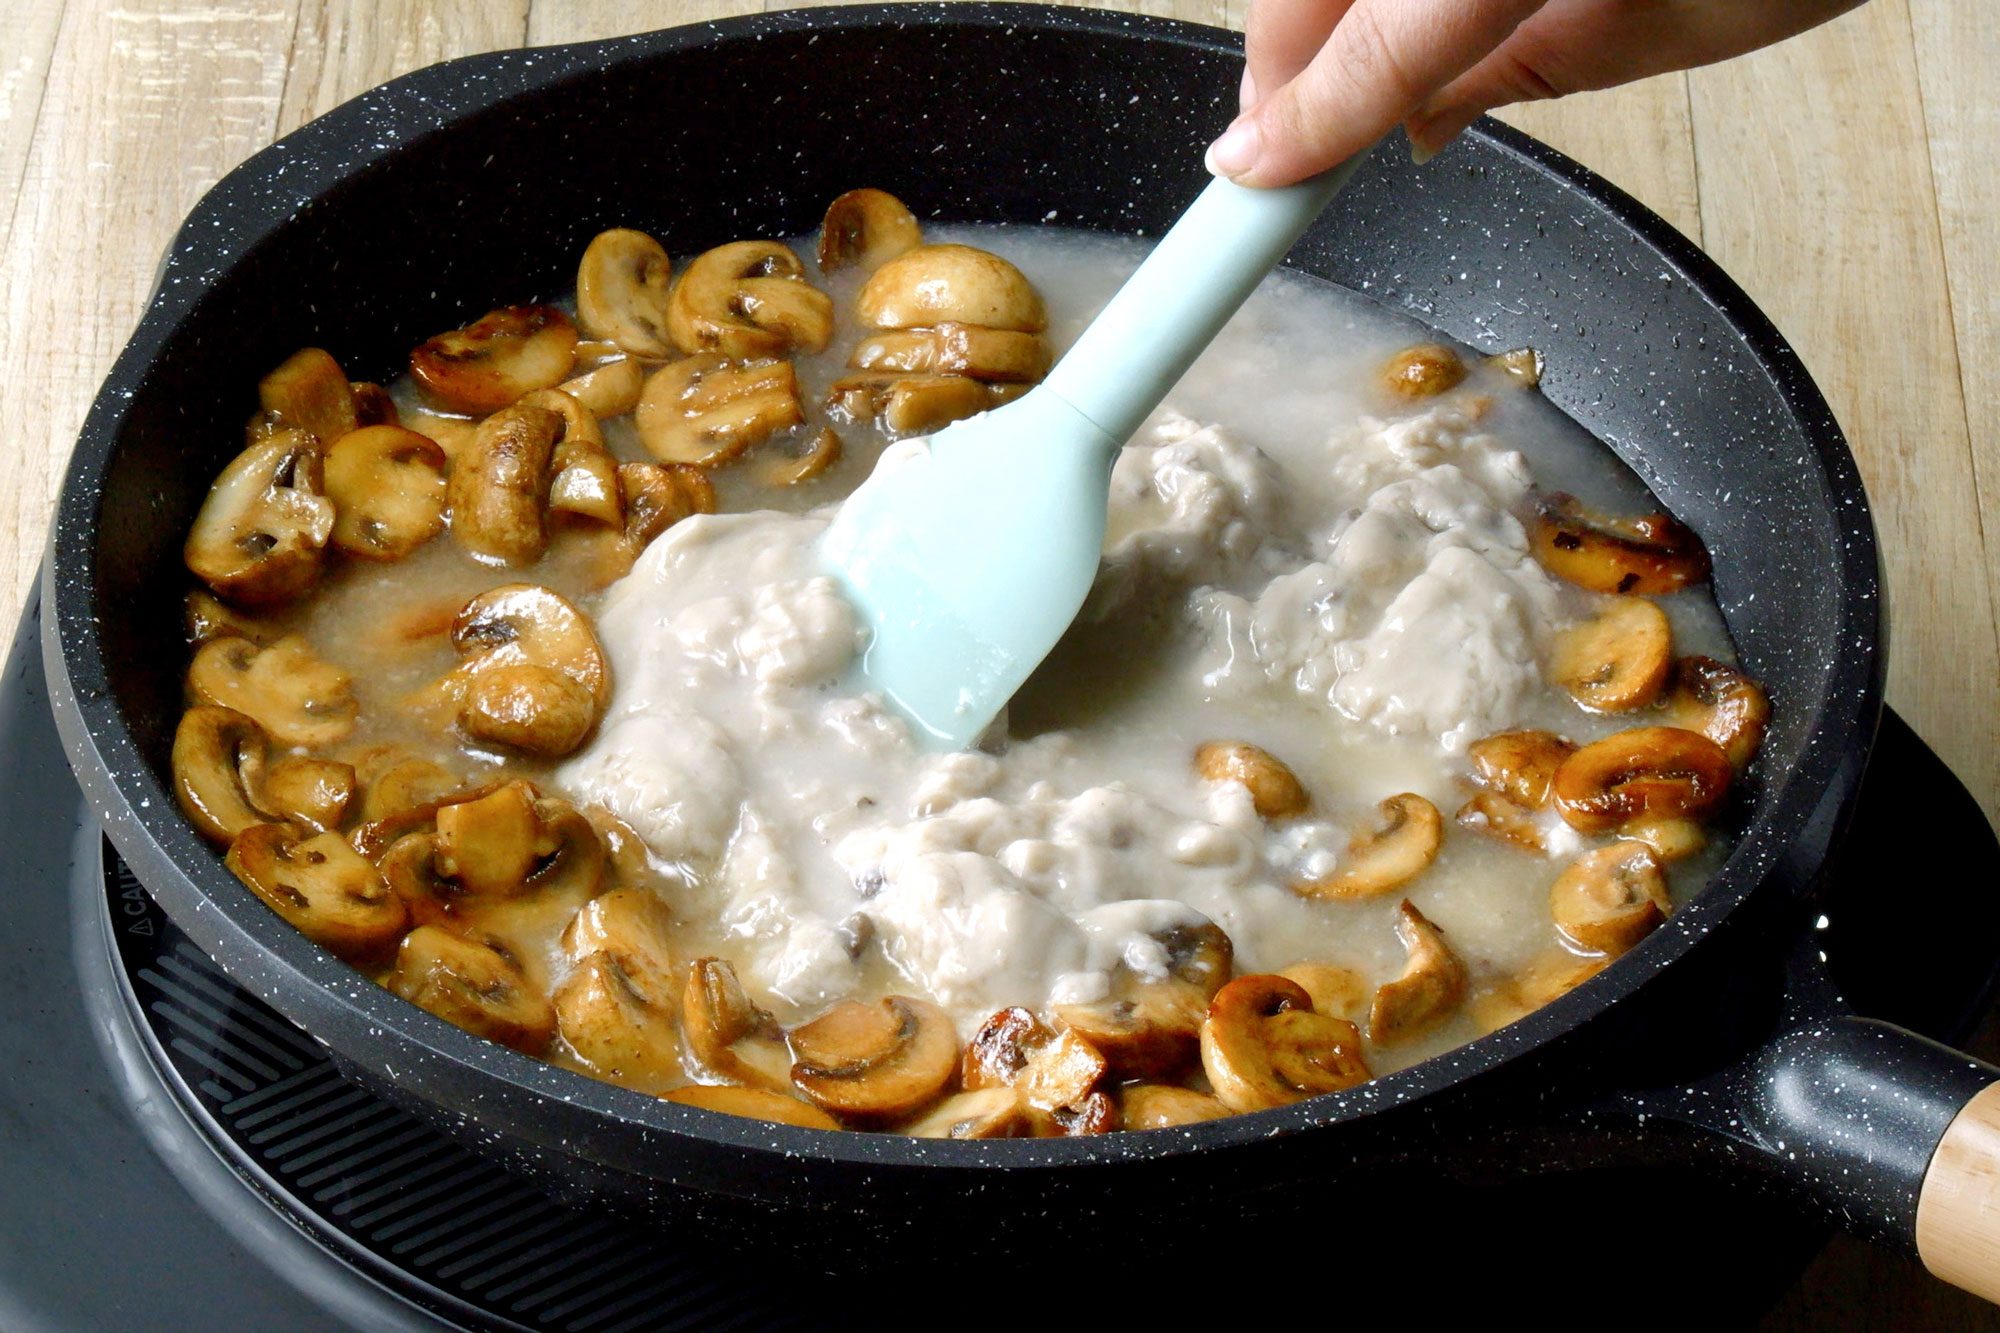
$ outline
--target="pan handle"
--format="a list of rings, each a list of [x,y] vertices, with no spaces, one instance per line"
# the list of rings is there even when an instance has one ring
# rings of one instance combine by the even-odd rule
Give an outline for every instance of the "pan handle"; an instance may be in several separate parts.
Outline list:
[[[1887,1022],[1844,1015],[1796,1029],[1760,1051],[1742,1072],[1739,1126],[1785,1177],[1846,1227],[1912,1249],[1936,1277],[2000,1304],[2000,1069]]]

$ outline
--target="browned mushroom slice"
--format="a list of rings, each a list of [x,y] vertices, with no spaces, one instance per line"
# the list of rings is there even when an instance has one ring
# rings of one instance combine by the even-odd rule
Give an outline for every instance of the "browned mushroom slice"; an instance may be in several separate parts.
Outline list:
[[[1573,743],[1550,732],[1535,729],[1498,733],[1471,744],[1466,754],[1480,783],[1529,809],[1539,809],[1547,803],[1556,771],[1576,749]]]
[[[1710,568],[1709,555],[1695,534],[1665,512],[1629,518],[1612,518],[1589,511],[1573,496],[1557,492],[1542,500],[1532,534],[1534,555],[1544,567],[1565,580],[1592,591],[1615,594],[1664,595],[1707,579]]]
[[[916,1138],[977,1140],[1034,1137],[1037,1132],[1036,1118],[1024,1098],[1011,1086],[997,1086],[951,1095],[900,1128],[900,1133]]]
[[[413,928],[403,940],[388,987],[403,998],[466,1031],[532,1055],[543,1052],[555,1031],[556,1015],[548,999],[533,985],[512,953],[496,941],[472,940],[432,924]]]
[[[884,263],[868,280],[859,297],[859,313],[863,323],[877,330],[927,328],[948,322],[1029,333],[1041,333],[1048,322],[1041,298],[1022,272],[1007,260],[986,251],[958,244],[922,245]]]
[[[1403,974],[1377,988],[1368,1021],[1369,1040],[1383,1045],[1415,1036],[1444,1019],[1464,1001],[1469,981],[1467,969],[1445,940],[1443,933],[1407,900],[1399,906],[1397,932],[1408,954]]]
[[[259,400],[264,418],[278,429],[293,428],[305,431],[326,446],[358,427],[354,390],[335,359],[323,349],[308,347],[296,352],[258,382]]]
[[[854,370],[927,375],[955,375],[994,381],[1038,381],[1049,369],[1053,354],[1041,335],[956,323],[945,323],[932,328],[882,332],[859,342],[848,363]]]
[[[1318,962],[1300,962],[1282,969],[1277,974],[1300,985],[1309,994],[1315,1012],[1353,1020],[1365,1014],[1372,995],[1359,973],[1349,968]]]
[[[1442,816],[1429,800],[1413,793],[1401,793],[1383,800],[1377,808],[1383,822],[1377,828],[1357,830],[1348,846],[1348,860],[1330,875],[1294,884],[1295,891],[1306,897],[1338,900],[1374,897],[1405,885],[1433,864],[1442,843]]]
[[[435,811],[436,835],[435,862],[437,871],[471,895],[499,897],[539,894],[588,900],[603,883],[604,847],[586,818],[564,802],[540,797],[533,785],[517,779],[478,797],[443,805]]]
[[[739,1086],[689,1085],[664,1093],[663,1100],[720,1113],[811,1129],[836,1130],[843,1128],[840,1123],[815,1106],[794,1096],[765,1089]]]
[[[243,450],[218,476],[193,523],[184,548],[184,560],[191,571],[230,602],[258,609],[282,605],[308,590],[320,577],[325,546],[335,526],[335,508],[321,492],[321,452],[309,432],[285,429]]]
[[[1526,389],[1539,389],[1543,366],[1541,355],[1533,347],[1522,347],[1483,358],[1482,364],[1502,374],[1519,386]]]
[[[1642,727],[1621,732],[1581,748],[1562,763],[1552,784],[1556,806],[1566,822],[1584,833],[1606,833],[1636,821],[1664,819],[1704,820],[1718,808],[1729,790],[1732,772],[1728,757],[1716,743],[1700,733],[1672,727]]]
[[[242,638],[259,645],[267,644],[282,635],[277,625],[238,612],[204,589],[198,588],[189,592],[185,600],[184,625],[188,643],[197,647],[213,639],[232,636]]]
[[[923,243],[920,223],[898,198],[879,189],[861,188],[841,194],[829,205],[823,221],[817,248],[818,266],[828,274],[853,265],[870,271]]]
[[[198,706],[185,711],[177,727],[171,757],[177,799],[184,813],[203,835],[225,846],[247,828],[267,822],[270,817],[253,802],[244,774],[245,766],[262,764],[268,741],[263,731],[250,717],[227,707]]]
[[[1675,666],[1673,686],[1667,702],[1669,716],[1679,725],[1701,733],[1722,747],[1738,774],[1748,767],[1760,748],[1771,712],[1768,698],[1759,684],[1736,668],[1703,655],[1682,658]]]
[[[1206,782],[1237,782],[1249,792],[1257,814],[1266,819],[1282,819],[1304,814],[1310,805],[1310,798],[1303,785],[1289,767],[1261,747],[1239,741],[1208,741],[1197,747],[1194,757],[1195,771]]]
[[[578,323],[591,338],[610,340],[628,354],[657,360],[674,354],[666,331],[671,265],[666,251],[653,237],[641,231],[620,228],[600,232],[586,248],[579,267],[576,290]]]
[[[620,357],[562,382],[557,388],[573,398],[601,421],[626,415],[635,409],[640,399],[645,379],[645,370],[639,361]]]
[[[1230,1109],[1214,1096],[1170,1084],[1130,1084],[1120,1090],[1118,1096],[1123,1127],[1128,1130],[1139,1130],[1180,1127],[1223,1118],[1230,1114]]]
[[[877,419],[886,431],[898,437],[931,433],[951,423],[982,412],[995,405],[993,387],[963,376],[917,376],[901,377],[867,374],[842,377],[829,388],[828,406],[855,421]]]
[[[785,487],[799,485],[819,476],[839,461],[842,455],[842,443],[839,435],[829,427],[823,427],[813,435],[804,453],[796,455],[778,454],[768,459],[758,471],[759,480],[770,486]]]
[[[789,362],[759,361],[736,364],[717,354],[691,356],[664,366],[649,378],[634,415],[642,443],[655,458],[664,463],[716,466],[732,460],[753,445],[803,421],[795,372]]]
[[[1504,978],[1473,998],[1469,1010],[1482,1032],[1493,1032],[1518,1020],[1578,986],[1604,968],[1610,959],[1602,956],[1584,958],[1559,947],[1551,947],[1510,977]]]
[[[401,424],[400,412],[388,390],[378,384],[370,382],[355,382],[352,386],[352,399],[357,429],[375,426],[396,426]]]
[[[1354,1087],[1372,1077],[1361,1051],[1361,1035],[1352,1022],[1315,1012],[1307,991],[1288,979],[1272,975],[1251,975],[1235,979],[1216,993],[1202,1026],[1200,1044],[1203,1066],[1218,1099],[1232,1111],[1247,1112],[1289,1104],[1310,1096]]]
[[[1378,373],[1379,382],[1386,391],[1395,396],[1410,399],[1428,398],[1443,394],[1462,383],[1467,374],[1466,365],[1454,350],[1441,344],[1427,343],[1408,347],[1391,356]]]
[[[391,424],[359,428],[336,440],[328,450],[324,465],[324,487],[337,512],[331,541],[344,552],[367,559],[389,561],[402,559],[436,535],[444,525],[447,460],[443,450],[427,437]]]
[[[1645,844],[1664,863],[1678,862],[1701,852],[1708,844],[1708,836],[1701,823],[1693,818],[1669,817],[1632,819],[1618,829],[1618,837]]]
[[[1012,1007],[992,1014],[965,1048],[960,1079],[968,1091],[1004,1085],[1015,1088],[1055,1134],[1101,1133],[1117,1124],[1116,1107],[1100,1086],[1109,1072],[1105,1057],[1072,1029],[1054,1032],[1023,1007]]]
[[[690,1052],[699,1064],[715,1075],[741,1085],[789,1093],[792,1060],[782,1031],[773,1016],[750,1000],[729,962],[714,958],[700,958],[691,964],[682,999],[683,1029]]]
[[[377,821],[426,805],[436,805],[463,785],[460,778],[442,765],[393,746],[372,747],[354,760],[362,792],[360,818],[365,822]]]
[[[712,353],[735,359],[778,357],[797,349],[812,353],[826,348],[833,326],[832,299],[805,280],[803,265],[791,250],[775,241],[749,240],[730,243],[706,252],[692,261],[671,294],[667,310],[667,330],[674,344],[685,354]]]
[[[554,759],[575,752],[597,723],[597,703],[588,689],[569,676],[553,668],[529,664],[495,666],[475,673],[466,689],[458,715],[459,725],[474,739]]]
[[[548,539],[546,508],[556,444],[565,427],[561,415],[532,405],[513,405],[482,420],[450,470],[448,499],[453,535],[469,552],[513,565],[532,563],[544,552]]]
[[[943,1092],[957,1070],[959,1053],[952,1022],[939,1007],[920,999],[892,995],[877,1002],[843,1001],[791,1033],[794,1058],[792,1083],[817,1105],[836,1114],[877,1121],[909,1115]]]
[[[336,955],[352,961],[380,954],[401,935],[407,920],[406,908],[373,866],[336,833],[305,836],[298,828],[283,824],[262,824],[243,830],[231,844],[224,863],[253,892],[297,930]]]
[[[619,467],[619,479],[626,509],[625,542],[634,553],[641,551],[663,532],[687,517],[716,512],[717,500],[712,482],[700,468],[686,464],[626,463]]]
[[[262,773],[258,791],[259,803],[276,818],[302,825],[314,834],[340,829],[352,807],[358,786],[354,768],[346,763],[309,756],[294,756],[269,764]]]
[[[630,971],[621,955],[601,950],[579,959],[553,997],[559,1032],[579,1060],[596,1078],[641,1091],[658,1091],[681,1076],[679,1032],[675,1023],[671,984],[656,988],[650,977]]]
[[[1113,975],[1109,994],[1099,1000],[1055,1006],[1054,1015],[1104,1056],[1114,1073],[1123,1078],[1164,1079],[1176,1075],[1194,1059],[1208,1002],[1230,975],[1233,950],[1227,934],[1210,922],[1178,924],[1157,935],[1166,955],[1166,974],[1155,977],[1143,976],[1121,966]]]
[[[529,392],[558,385],[569,376],[575,361],[577,329],[563,312],[549,305],[500,307],[467,327],[433,337],[411,353],[411,371],[421,391],[449,410],[478,416],[499,411]]]
[[[589,692],[600,708],[610,700],[611,680],[604,654],[589,619],[562,595],[539,585],[515,583],[499,586],[468,600],[452,624],[451,641],[464,660],[456,672],[468,677],[502,666],[529,665],[548,667],[570,677]]]
[[[289,635],[263,648],[235,636],[212,640],[198,649],[188,672],[188,689],[193,702],[228,707],[252,717],[274,741],[286,746],[332,746],[346,737],[355,725],[357,710],[348,673],[321,660],[301,636]]]
[[[1652,849],[1636,841],[1622,840],[1579,856],[1558,876],[1549,893],[1550,906],[1558,931],[1582,951],[1615,956],[1628,950],[1663,921],[1671,909],[1664,870]]]
[[[544,408],[563,418],[563,428],[553,450],[547,504],[551,513],[568,514],[615,529],[621,528],[625,517],[617,478],[617,463],[606,445],[596,416],[575,397],[560,390],[550,388],[523,397],[522,405]]]
[[[1585,707],[1597,712],[1618,713],[1646,707],[1655,701],[1667,680],[1672,659],[1672,636],[1668,619],[1658,605],[1642,597],[1617,596],[1589,619],[1556,635],[1549,663],[1552,680]]]

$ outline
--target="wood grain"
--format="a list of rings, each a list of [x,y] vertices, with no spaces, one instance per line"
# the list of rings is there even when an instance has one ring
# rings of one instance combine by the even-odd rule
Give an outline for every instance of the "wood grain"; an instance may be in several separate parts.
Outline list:
[[[447,58],[521,45],[528,33],[528,0],[488,0],[475,6],[412,4],[405,0],[329,0],[301,5],[279,117],[280,133],[286,133],[362,92],[400,74]]]
[[[2000,1301],[2000,1084],[1992,1084],[1973,1097],[1955,1117],[1938,1146],[1920,1192],[1917,1216],[1917,1243],[1922,1262],[1935,1276],[1991,1301]]]

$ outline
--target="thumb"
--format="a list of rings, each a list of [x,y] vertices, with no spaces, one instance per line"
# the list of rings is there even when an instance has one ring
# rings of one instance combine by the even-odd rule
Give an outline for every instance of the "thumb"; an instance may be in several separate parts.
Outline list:
[[[1275,186],[1293,183],[1361,152],[1410,115],[1428,97],[1498,47],[1545,0],[1355,0],[1309,66],[1281,87],[1270,91],[1210,146],[1209,170],[1248,186]]]

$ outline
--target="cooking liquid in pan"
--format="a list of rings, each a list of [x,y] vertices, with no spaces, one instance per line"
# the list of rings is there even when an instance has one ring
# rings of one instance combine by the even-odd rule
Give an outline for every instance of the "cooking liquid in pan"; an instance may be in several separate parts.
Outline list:
[[[1539,677],[1550,634],[1601,600],[1513,562],[1531,481],[1617,515],[1658,508],[1629,468],[1535,393],[1486,368],[1444,398],[1395,401],[1376,382],[1383,360],[1431,332],[1325,281],[1283,272],[1268,279],[1174,393],[1119,466],[1104,577],[1077,628],[1016,701],[991,755],[932,756],[898,735],[884,710],[846,696],[839,616],[801,603],[820,517],[790,518],[836,502],[866,476],[886,442],[870,423],[839,422],[843,459],[809,484],[778,488],[757,479],[758,450],[713,475],[725,521],[689,519],[663,536],[625,583],[608,589],[589,549],[559,537],[536,567],[482,566],[445,535],[396,565],[342,562],[291,617],[323,656],[352,672],[362,722],[347,749],[393,740],[476,779],[505,767],[570,800],[606,804],[645,835],[666,871],[679,955],[729,958],[753,995],[789,1026],[844,995],[923,994],[945,1006],[965,1039],[998,1006],[1093,998],[1118,964],[1144,968],[1148,937],[1194,908],[1231,935],[1238,975],[1310,960],[1353,968],[1370,992],[1404,968],[1394,917],[1403,896],[1440,927],[1472,972],[1473,1001],[1427,1033],[1366,1051],[1379,1074],[1465,1042],[1492,1025],[1480,997],[1561,948],[1548,907],[1551,881],[1587,841],[1551,820],[1551,853],[1528,853],[1452,821],[1469,792],[1464,745],[1497,730],[1544,726],[1581,743],[1655,719],[1591,714]],[[407,720],[397,705],[456,661],[439,627],[468,596],[512,580],[550,585],[593,615],[611,662],[616,692],[597,737],[553,768],[482,752]],[[1012,259],[1043,293],[1058,353],[1145,254],[1143,242],[1053,229],[935,228],[927,239],[974,244]],[[1350,835],[1399,791],[1427,796],[1446,818],[1437,861],[1400,890],[1362,901],[1308,901],[1286,885],[1340,863]],[[1189,764],[1197,745],[1213,740],[1250,740],[1284,760],[1312,797],[1297,819],[1260,821],[1241,787],[1203,782]],[[810,416],[855,343],[856,270],[820,275],[809,242],[793,244],[839,312],[829,351],[795,359]],[[1717,609],[1704,587],[1663,598],[1678,653],[1734,659]],[[523,906],[507,925],[533,979],[553,988],[566,969],[556,942],[569,913]],[[667,630],[732,605],[752,615],[761,594],[779,640],[761,659],[728,629]],[[1706,849],[1668,868],[1675,903],[1695,894],[1727,850],[1719,829]],[[470,427],[428,415],[406,380],[393,387],[407,425],[450,445]],[[620,458],[646,459],[629,416],[602,423]],[[1465,559],[1440,570],[1435,554],[1451,546]]]

